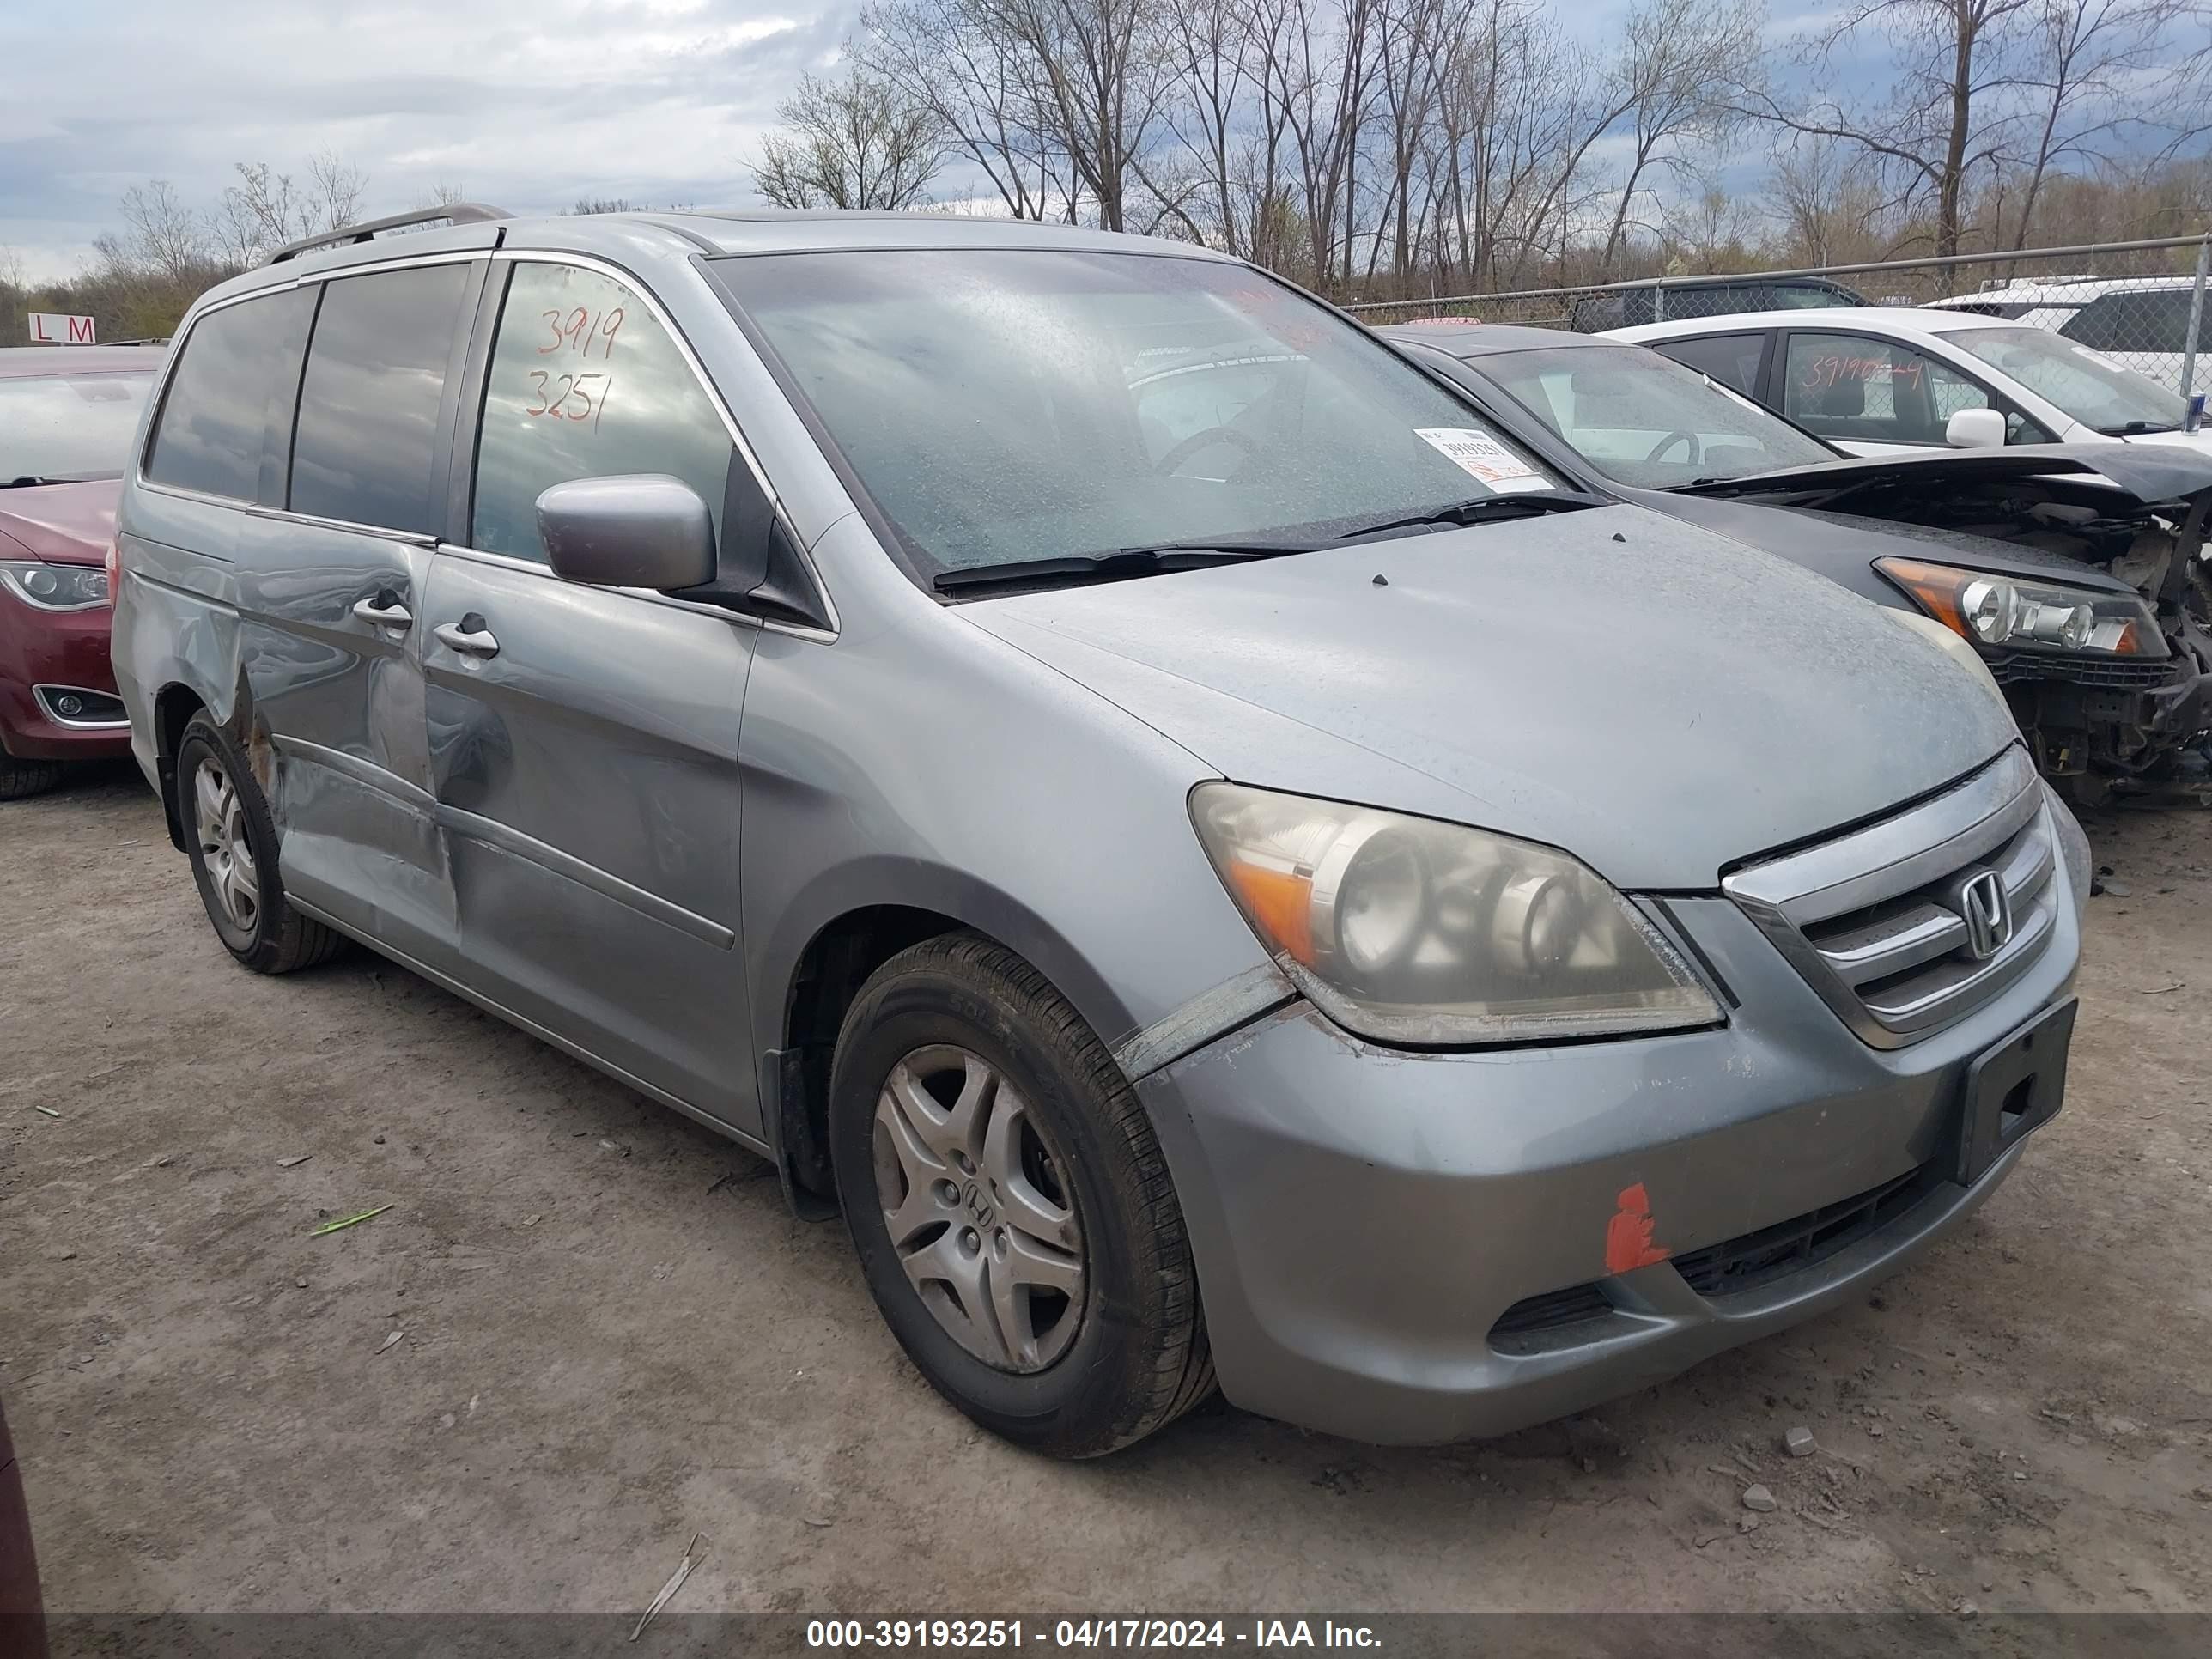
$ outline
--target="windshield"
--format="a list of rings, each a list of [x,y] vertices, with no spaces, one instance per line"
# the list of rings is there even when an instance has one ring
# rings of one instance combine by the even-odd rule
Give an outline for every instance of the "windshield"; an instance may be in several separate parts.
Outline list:
[[[1706,376],[1652,350],[1614,346],[1582,345],[1497,354],[1476,358],[1473,365],[1552,428],[1607,477],[1633,486],[1663,489],[1835,460],[1838,453],[1770,412],[1718,387]]]
[[[1559,489],[1564,482],[1499,435],[1462,402],[1360,328],[1241,264],[1176,257],[1044,250],[831,252],[723,259],[717,267],[927,580],[942,572],[1163,544],[1310,536],[1498,494]]]
[[[2078,422],[2100,431],[2117,434],[2125,430],[2174,430],[2181,426],[2185,410],[2179,397],[2142,375],[2125,368],[2094,350],[2033,327],[1960,330],[1943,337],[2028,388]]]
[[[0,484],[24,477],[73,480],[120,477],[143,406],[155,378],[149,372],[64,374],[32,378],[0,378]]]

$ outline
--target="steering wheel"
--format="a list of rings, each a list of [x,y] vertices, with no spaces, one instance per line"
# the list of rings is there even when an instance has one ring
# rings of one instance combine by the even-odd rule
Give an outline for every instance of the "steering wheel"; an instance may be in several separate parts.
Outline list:
[[[1174,445],[1155,465],[1156,476],[1172,477],[1184,462],[1209,446],[1220,441],[1243,450],[1248,463],[1260,455],[1260,446],[1246,434],[1231,426],[1220,425],[1200,430]]]
[[[1659,441],[1645,457],[1646,462],[1656,462],[1666,451],[1678,441],[1686,441],[1690,448],[1686,459],[1686,464],[1694,465],[1700,459],[1700,444],[1697,434],[1689,431],[1678,429],[1668,433]]]

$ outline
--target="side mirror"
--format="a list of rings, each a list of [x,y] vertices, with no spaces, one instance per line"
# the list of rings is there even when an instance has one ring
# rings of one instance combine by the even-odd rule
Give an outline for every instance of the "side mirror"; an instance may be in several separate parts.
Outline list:
[[[554,574],[571,581],[595,586],[636,587],[665,591],[696,586],[712,581],[717,572],[714,527],[708,504],[684,481],[668,475],[621,475],[570,481],[549,487],[537,498],[536,514],[540,537]]]
[[[2000,411],[1987,407],[1959,410],[1948,419],[1945,433],[1946,441],[1950,447],[1962,448],[1992,447],[2004,447],[2007,436],[2007,419]]]

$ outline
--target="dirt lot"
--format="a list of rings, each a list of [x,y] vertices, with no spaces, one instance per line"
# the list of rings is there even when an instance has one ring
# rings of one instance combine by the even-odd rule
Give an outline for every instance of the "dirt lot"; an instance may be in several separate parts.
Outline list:
[[[1214,1406],[1130,1455],[1083,1468],[1039,1462],[973,1431],[905,1365],[869,1304],[840,1229],[789,1219],[764,1164],[403,972],[362,954],[288,981],[253,978],[225,958],[136,775],[117,769],[0,814],[0,1382],[22,1457],[50,1605],[57,1610],[631,1610],[650,1597],[695,1532],[707,1551],[678,1608],[834,1613],[1732,1608],[2205,1610],[2212,1606],[2212,813],[2094,821],[2098,855],[2132,891],[2094,899],[2069,1108],[1966,1231],[1867,1303],[1709,1364],[1678,1382],[1570,1423],[1449,1451],[1383,1451],[1308,1435]],[[1780,1499],[1747,1534],[1739,1487],[1756,1479]],[[1800,1462],[1776,1449],[1793,1423],[1813,1426],[1823,1451]],[[383,1205],[376,1220],[317,1239],[318,1221]]]

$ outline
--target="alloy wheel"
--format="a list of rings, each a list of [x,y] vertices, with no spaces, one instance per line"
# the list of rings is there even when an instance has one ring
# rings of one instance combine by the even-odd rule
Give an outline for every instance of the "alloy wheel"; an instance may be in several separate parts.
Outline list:
[[[231,780],[215,757],[202,757],[194,774],[193,793],[198,845],[212,891],[226,918],[238,929],[250,934],[256,928],[261,911],[258,872],[247,834],[245,808]]]
[[[958,1046],[941,1044],[915,1049],[893,1066],[880,1091],[872,1125],[877,1194],[892,1246],[925,1307],[964,1350],[995,1369],[1019,1375],[1043,1370],[1065,1353],[1081,1325],[1088,1274],[1084,1237],[1065,1164],[1028,1105],[1006,1078],[981,1056]]]

